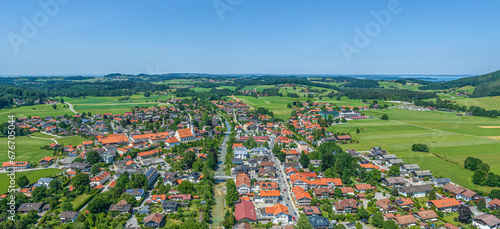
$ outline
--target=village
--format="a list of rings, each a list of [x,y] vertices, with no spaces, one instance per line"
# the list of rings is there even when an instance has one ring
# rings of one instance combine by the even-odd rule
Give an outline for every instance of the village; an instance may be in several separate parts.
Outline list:
[[[370,150],[342,149],[343,144],[359,141],[347,133],[331,133],[326,127],[360,119],[373,119],[361,114],[374,106],[353,107],[317,102],[303,102],[294,104],[291,118],[285,121],[278,120],[265,112],[260,112],[237,100],[227,100],[204,102],[186,102],[179,98],[171,98],[164,107],[136,108],[124,114],[111,113],[18,118],[15,125],[29,133],[37,132],[59,136],[81,136],[88,140],[78,145],[62,145],[53,143],[45,147],[54,155],[40,158],[38,164],[32,165],[27,161],[3,162],[2,172],[54,168],[61,168],[61,175],[42,178],[19,185],[18,193],[23,196],[16,210],[18,214],[33,215],[38,225],[59,226],[63,224],[83,223],[87,226],[98,226],[88,222],[89,217],[103,221],[114,221],[126,228],[178,228],[184,224],[206,229],[209,225],[239,228],[303,228],[304,223],[315,229],[338,228],[459,228],[451,222],[465,217],[463,225],[485,228],[500,228],[500,220],[492,212],[500,208],[500,200],[482,195],[454,183],[448,178],[434,177],[432,171],[420,169],[419,165],[406,163],[395,155],[375,145]],[[219,202],[212,186],[224,182],[225,201]],[[212,210],[215,205],[227,205],[229,209],[221,213]],[[82,197],[86,200],[76,205],[74,200]],[[3,193],[0,198],[6,199],[8,195]]]

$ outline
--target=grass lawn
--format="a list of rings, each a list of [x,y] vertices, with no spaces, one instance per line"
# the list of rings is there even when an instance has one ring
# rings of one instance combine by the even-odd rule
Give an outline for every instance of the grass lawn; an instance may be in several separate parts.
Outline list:
[[[55,116],[67,114],[73,114],[65,104],[57,104],[57,109],[53,109],[51,105],[41,105],[27,106],[23,106],[11,109],[0,109],[0,122],[2,123],[8,121],[8,115],[14,115],[18,118],[21,118],[31,116],[38,116],[42,117],[49,116]]]
[[[16,157],[15,161],[28,161],[31,163],[35,162],[38,163],[40,159],[46,156],[52,156],[54,151],[43,150],[39,148],[54,142],[52,140],[31,138],[26,136],[22,136],[20,137],[16,137],[14,141],[16,146],[15,151]],[[6,150],[2,150],[0,153],[0,162],[10,161],[9,160]],[[0,139],[0,144],[3,146],[7,146],[8,139],[5,136]]]
[[[54,168],[39,170],[20,172],[16,172],[16,177],[18,177],[22,175],[26,175],[30,182],[30,183],[34,183],[38,181],[39,178],[46,177],[51,177],[56,175],[63,171],[64,170]],[[8,187],[10,180],[6,173],[1,173],[0,176],[0,193],[7,193],[8,191]]]
[[[73,201],[72,199],[71,204],[72,204],[74,208],[75,207],[79,206],[82,202],[86,201],[86,199],[91,195],[89,194],[83,194],[79,196],[77,196]]]
[[[40,138],[53,139],[55,139],[60,145],[65,146],[70,144],[74,146],[81,145],[83,141],[84,141],[88,140],[79,136],[60,136],[56,137],[42,133],[38,132],[36,132],[31,134],[32,136]]]
[[[478,157],[490,165],[492,173],[500,173],[500,155],[496,149],[500,148],[500,142],[487,137],[500,135],[500,129],[490,128],[482,128],[478,126],[500,126],[500,120],[478,117],[461,117],[450,113],[425,111],[413,111],[396,109],[382,110],[364,111],[368,116],[379,117],[386,113],[390,118],[390,122],[377,119],[349,121],[347,125],[335,125],[328,128],[333,132],[349,132],[358,143],[341,145],[345,149],[353,148],[359,151],[367,151],[376,145],[396,155],[407,163],[416,163],[423,169],[429,169],[438,177],[448,177],[456,183],[472,189],[489,192],[491,188],[478,186],[471,183],[472,172],[463,168],[463,161],[470,156]],[[433,153],[442,156],[445,160],[430,153],[416,152],[411,151],[411,146],[416,143],[425,143]],[[356,129],[360,129],[362,133],[356,134]]]
[[[458,222],[456,222],[455,223],[454,218],[457,218],[459,214],[457,212],[453,212],[453,213],[447,215],[442,218],[446,220],[450,223],[456,226],[457,226],[461,223]]]

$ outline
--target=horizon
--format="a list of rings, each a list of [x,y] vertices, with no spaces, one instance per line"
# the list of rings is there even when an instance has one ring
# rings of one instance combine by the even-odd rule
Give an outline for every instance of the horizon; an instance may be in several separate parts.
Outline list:
[[[4,9],[10,9],[0,15],[0,29],[4,31],[0,46],[4,55],[0,56],[1,75],[104,75],[108,72],[125,72],[129,74],[161,74],[191,72],[216,75],[237,74],[300,75],[308,74],[369,75],[481,75],[500,69],[499,47],[496,43],[500,37],[500,33],[491,21],[495,21],[500,2],[486,0],[480,4],[466,1],[444,2],[419,2],[404,0],[363,1],[362,3],[321,1],[310,3],[283,0],[268,2],[215,0],[211,1],[167,1],[139,2],[127,1],[83,2],[64,0],[43,0],[39,2],[6,2]]]

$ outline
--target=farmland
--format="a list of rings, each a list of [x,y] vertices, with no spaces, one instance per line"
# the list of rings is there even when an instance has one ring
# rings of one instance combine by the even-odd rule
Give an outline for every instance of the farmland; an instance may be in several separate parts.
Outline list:
[[[460,184],[473,189],[487,191],[491,189],[487,187],[482,187],[472,184],[471,180],[472,172],[463,168],[463,161],[470,156],[477,157],[490,164],[492,172],[500,174],[500,158],[497,150],[500,146],[500,142],[487,137],[500,135],[500,128],[482,128],[478,126],[500,126],[500,121],[496,119],[462,116],[442,112],[420,111],[412,111],[396,109],[389,110],[383,110],[365,111],[366,114],[375,117],[379,117],[386,114],[390,117],[390,121],[377,120],[361,120],[351,121],[346,125],[336,125],[328,128],[333,132],[348,132],[360,143],[343,145],[345,149],[353,148],[359,151],[365,151],[375,146],[379,146],[402,159],[407,163],[416,163],[423,169],[429,169],[437,176],[447,177]],[[430,147],[431,152],[444,157],[442,159],[430,153],[412,152],[410,147],[415,143],[423,143]],[[356,135],[356,129],[361,129],[360,133]]]

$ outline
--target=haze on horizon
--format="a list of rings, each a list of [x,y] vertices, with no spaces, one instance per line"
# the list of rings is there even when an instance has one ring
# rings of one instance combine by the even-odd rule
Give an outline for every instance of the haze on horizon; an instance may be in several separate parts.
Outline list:
[[[431,1],[387,0],[347,2],[341,1],[257,1],[243,0],[185,1],[179,0],[146,2],[113,0],[104,2],[92,1],[43,0],[39,1],[4,1],[0,16],[0,28],[2,38],[0,42],[0,75],[101,75],[111,73],[148,74],[172,73],[246,74],[250,73],[275,74],[458,74],[478,75],[498,70],[500,61],[500,32],[496,25],[499,19],[500,2],[491,0],[478,2],[463,1],[443,2]]]

